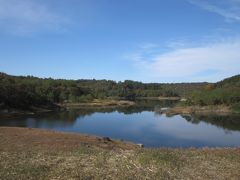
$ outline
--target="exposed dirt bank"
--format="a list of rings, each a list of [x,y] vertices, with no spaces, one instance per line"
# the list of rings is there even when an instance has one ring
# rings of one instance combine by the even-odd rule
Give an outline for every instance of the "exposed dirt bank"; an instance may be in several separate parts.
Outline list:
[[[74,134],[64,133],[35,129],[13,128],[6,128],[2,127],[0,130],[0,175],[1,179],[91,179],[195,179],[239,179],[240,175],[240,148],[222,148],[208,149],[210,148],[196,149],[192,148],[188,149],[169,149],[165,148],[157,149],[151,149],[139,148],[134,144],[109,140],[108,138],[104,138]]]
[[[16,149],[28,150],[34,148],[41,150],[45,150],[49,151],[54,150],[73,150],[81,146],[94,146],[106,149],[133,149],[139,146],[132,143],[128,143],[120,141],[116,141],[106,138],[99,137],[95,136],[83,135],[72,133],[65,133],[46,130],[40,129],[28,128],[6,127],[0,127],[0,143],[7,143],[3,146],[0,145],[0,150],[4,150],[9,151]]]
[[[59,106],[66,108],[92,108],[90,107],[95,108],[99,108],[116,107],[122,107],[131,106],[135,105],[135,102],[131,101],[123,100],[95,100],[91,102],[77,103],[67,103],[59,104]]]

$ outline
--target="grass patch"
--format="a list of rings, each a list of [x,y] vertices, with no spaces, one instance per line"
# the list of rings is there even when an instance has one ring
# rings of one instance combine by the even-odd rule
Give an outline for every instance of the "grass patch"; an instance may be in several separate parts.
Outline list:
[[[240,113],[240,103],[235,103],[237,104],[232,105],[232,108],[235,113]]]
[[[48,131],[36,130],[14,129],[12,137],[10,133],[11,129],[3,133],[3,128],[0,134],[0,179],[24,179],[114,179],[120,180],[125,179],[208,179],[239,179],[240,175],[240,148],[218,149],[141,149],[134,148],[130,149],[129,145],[126,144],[126,149],[121,144],[121,148],[111,148],[104,146],[96,146],[96,144],[89,144],[81,142],[78,146],[74,146],[79,140],[86,141],[86,137],[83,139],[76,137],[76,135],[59,133],[49,133]],[[33,144],[40,141],[42,137],[48,138],[48,142],[42,141],[45,145]],[[23,137],[24,133],[30,133],[35,136],[25,136]],[[93,143],[94,138],[90,138],[88,143]],[[72,142],[75,137],[76,141]],[[12,138],[17,136],[17,139]],[[95,141],[100,143],[102,141]]]
[[[175,165],[180,165],[179,161],[180,162],[181,162],[179,157],[178,156],[174,151],[175,150],[168,150],[162,149],[161,153],[156,149],[148,149],[150,150],[145,150],[139,151],[138,155],[140,163],[144,165],[154,164],[161,165],[172,165],[177,166]]]

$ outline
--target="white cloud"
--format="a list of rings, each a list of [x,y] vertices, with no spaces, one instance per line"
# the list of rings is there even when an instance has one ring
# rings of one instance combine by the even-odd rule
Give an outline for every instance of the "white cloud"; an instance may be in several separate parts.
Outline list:
[[[165,79],[175,81],[216,81],[226,77],[240,73],[240,39],[233,40],[227,40],[212,44],[210,43],[203,46],[197,47],[179,48],[163,53],[153,55],[149,56],[145,53],[143,49],[133,56],[129,56],[134,60],[135,65],[147,76],[150,78],[158,79],[162,81]]]
[[[57,13],[52,11],[46,4],[40,3],[40,1],[32,0],[0,0],[0,23],[1,31],[5,31],[10,32],[21,35],[27,35],[40,30],[61,30],[63,29],[62,25],[68,22],[67,18]]]
[[[211,1],[201,0],[188,0],[190,3],[198,6],[210,12],[212,12],[222,16],[228,20],[230,21],[234,20],[235,21],[240,21],[240,1],[238,0],[220,0],[214,1],[216,0]]]

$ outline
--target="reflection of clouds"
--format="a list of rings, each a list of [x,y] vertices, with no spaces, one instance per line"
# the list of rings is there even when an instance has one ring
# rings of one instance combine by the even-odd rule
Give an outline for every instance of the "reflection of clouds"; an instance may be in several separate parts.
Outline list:
[[[141,113],[133,114],[129,116],[127,115],[124,116],[124,120],[128,122],[127,123],[125,127],[121,130],[125,133],[137,135],[143,135],[145,133],[149,133],[144,131],[147,129],[148,132],[149,127],[152,127],[152,120],[148,117],[152,115],[152,112],[143,112]]]
[[[232,134],[232,131],[225,129],[224,130],[225,134]]]
[[[226,134],[224,130],[212,125],[201,122],[198,124],[193,124],[186,121],[182,117],[178,115],[171,118],[169,118],[163,115],[163,117],[162,115],[160,121],[155,123],[152,130],[156,131],[173,136],[180,139],[195,140],[207,142],[212,143],[225,144],[223,143],[228,142],[228,144],[236,145],[240,143],[240,133],[238,132],[234,132],[230,131]]]
[[[5,121],[9,125],[30,127],[47,128],[62,131],[75,132],[103,136],[107,136],[116,139],[122,139],[138,143],[142,143],[148,146],[155,146],[178,147],[182,146],[186,147],[193,146],[240,146],[240,132],[237,128],[235,131],[225,130],[219,126],[215,126],[216,122],[220,123],[219,119],[213,119],[212,117],[208,116],[209,120],[205,122],[191,117],[181,117],[180,115],[168,117],[164,114],[158,115],[150,111],[145,111],[128,114],[110,110],[101,110],[96,111],[92,110],[75,110],[68,112],[60,112],[52,114],[52,113],[35,117],[11,120],[12,121]],[[228,127],[236,127],[238,118],[233,119],[227,119]],[[220,119],[222,121],[226,122],[226,119]],[[2,126],[6,126],[6,124],[1,124]],[[213,124],[207,122],[209,121]]]
[[[109,136],[116,137],[120,139],[122,138],[137,139],[150,144],[152,143],[153,145],[162,141],[163,144],[169,144],[169,146],[173,146],[177,143],[183,144],[185,143],[192,142],[194,143],[201,142],[204,144],[229,145],[239,145],[240,133],[236,132],[228,131],[228,133],[216,126],[203,122],[199,122],[196,124],[187,121],[182,117],[180,115],[169,117],[165,115],[155,115],[154,112],[150,112],[144,111],[146,112],[129,114],[130,115],[114,112],[109,114],[101,113],[95,113],[91,115],[93,116],[83,118],[82,120],[77,122],[76,125],[85,132],[96,133],[97,131],[100,135],[105,133]]]

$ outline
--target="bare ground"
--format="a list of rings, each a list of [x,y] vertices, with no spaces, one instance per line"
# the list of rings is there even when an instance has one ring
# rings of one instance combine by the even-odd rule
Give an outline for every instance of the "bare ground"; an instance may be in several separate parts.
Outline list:
[[[240,176],[240,148],[231,148],[211,149],[207,148],[201,149],[169,149],[165,148],[157,149],[148,149],[140,148],[134,144],[109,140],[98,137],[49,131],[36,129],[16,128],[8,128],[2,127],[0,130],[0,179],[234,179],[238,180]]]
[[[66,108],[101,108],[118,107],[123,107],[132,106],[136,104],[132,101],[124,100],[112,100],[114,99],[107,100],[109,99],[103,100],[96,99],[91,102],[74,103],[67,103],[57,104],[60,106]]]

